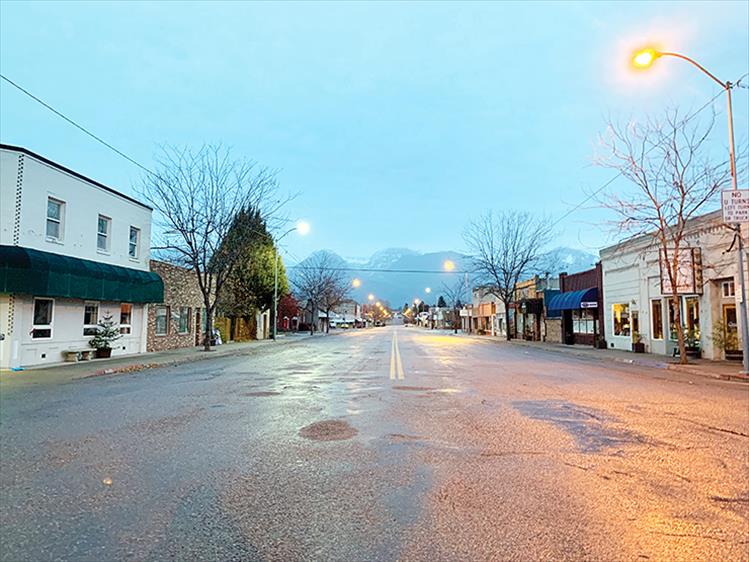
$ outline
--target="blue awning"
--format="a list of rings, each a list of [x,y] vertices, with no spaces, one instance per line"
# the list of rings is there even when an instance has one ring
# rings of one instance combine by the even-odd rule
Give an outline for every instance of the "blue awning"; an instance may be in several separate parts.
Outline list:
[[[552,297],[547,304],[547,310],[551,311],[574,310],[584,308],[596,308],[598,300],[598,287],[576,291],[560,293]]]

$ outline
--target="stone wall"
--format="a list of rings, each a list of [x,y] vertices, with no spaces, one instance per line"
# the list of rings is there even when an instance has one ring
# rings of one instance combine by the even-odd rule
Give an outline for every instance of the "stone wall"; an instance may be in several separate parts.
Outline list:
[[[546,337],[545,341],[553,343],[562,343],[562,318],[545,318],[546,333]]]
[[[203,297],[193,271],[177,266],[163,262],[150,260],[150,269],[161,277],[164,283],[164,303],[148,304],[147,345],[147,351],[157,351],[196,346],[201,338],[198,334],[202,321]],[[167,335],[156,335],[156,312],[158,308],[163,306],[167,307]],[[177,319],[180,307],[188,307],[189,325],[187,332],[180,334]]]

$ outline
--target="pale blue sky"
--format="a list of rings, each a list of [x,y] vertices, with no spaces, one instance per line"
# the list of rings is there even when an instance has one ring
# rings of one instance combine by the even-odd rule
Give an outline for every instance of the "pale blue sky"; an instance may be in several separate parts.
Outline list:
[[[585,189],[599,185],[612,174],[591,165],[597,137],[608,115],[625,119],[645,111],[656,113],[671,105],[698,108],[720,90],[705,77],[679,60],[663,60],[648,74],[627,71],[628,51],[650,39],[696,58],[721,78],[734,80],[749,71],[749,2],[603,3],[289,3],[25,3],[0,2],[0,70],[148,167],[159,143],[224,142],[239,153],[281,170],[280,180],[288,190],[301,192],[288,211],[311,222],[314,230],[306,240],[287,238],[291,255],[301,257],[315,249],[327,247],[345,256],[363,256],[392,245],[423,251],[464,248],[460,234],[467,221],[488,208],[526,208],[558,217],[585,197]],[[0,87],[0,140],[19,144],[129,193],[139,170],[3,83]],[[556,243],[593,251],[611,241],[601,210],[583,209],[562,222]],[[735,94],[737,140],[747,140],[748,89]],[[716,144],[726,145],[724,100],[717,99]]]

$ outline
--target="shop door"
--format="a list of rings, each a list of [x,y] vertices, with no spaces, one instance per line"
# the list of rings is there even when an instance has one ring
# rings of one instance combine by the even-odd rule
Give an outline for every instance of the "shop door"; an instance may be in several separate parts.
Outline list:
[[[736,305],[723,305],[723,321],[726,331],[726,352],[736,352],[740,349],[738,334],[737,314]]]
[[[563,343],[570,345],[574,344],[573,319],[573,312],[570,310],[565,310],[562,314]]]

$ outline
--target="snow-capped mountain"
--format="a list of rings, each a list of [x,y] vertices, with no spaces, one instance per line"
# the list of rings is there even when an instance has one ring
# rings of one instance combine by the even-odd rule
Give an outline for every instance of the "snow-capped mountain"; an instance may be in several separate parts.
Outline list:
[[[453,286],[462,282],[466,278],[463,272],[472,270],[471,258],[455,251],[444,251],[428,253],[421,253],[405,248],[389,248],[377,252],[367,259],[353,258],[345,259],[337,255],[334,259],[336,266],[350,269],[351,279],[358,278],[362,282],[360,287],[352,290],[352,297],[360,302],[366,302],[368,294],[373,294],[378,300],[386,301],[393,307],[401,307],[406,303],[411,303],[416,298],[432,303],[437,301],[445,286]],[[556,275],[563,271],[571,274],[592,267],[598,259],[595,255],[574,248],[558,247],[544,254],[539,261],[532,273]],[[456,269],[452,273],[444,271],[444,263],[449,260],[454,263]],[[469,275],[469,283],[475,280],[475,275]]]

